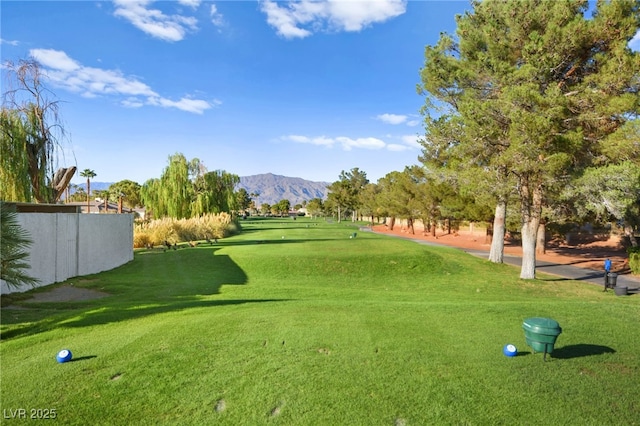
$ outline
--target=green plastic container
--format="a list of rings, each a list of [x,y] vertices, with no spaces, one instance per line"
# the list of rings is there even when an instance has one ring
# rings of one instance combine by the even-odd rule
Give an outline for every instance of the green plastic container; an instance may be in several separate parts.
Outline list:
[[[524,320],[523,325],[524,332],[527,345],[531,347],[534,352],[543,352],[546,361],[546,353],[552,353],[558,336],[561,334],[562,330],[557,321],[549,318],[544,318],[537,317]]]

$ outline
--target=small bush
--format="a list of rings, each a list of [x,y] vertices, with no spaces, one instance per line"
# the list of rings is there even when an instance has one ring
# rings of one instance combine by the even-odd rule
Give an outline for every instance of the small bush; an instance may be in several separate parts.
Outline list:
[[[146,233],[146,232],[142,230],[138,232],[134,231],[134,237],[133,242],[134,248],[140,248],[149,246],[151,243],[151,239],[148,233]]]
[[[640,247],[628,247],[627,251],[629,255],[629,266],[633,274],[640,274]]]

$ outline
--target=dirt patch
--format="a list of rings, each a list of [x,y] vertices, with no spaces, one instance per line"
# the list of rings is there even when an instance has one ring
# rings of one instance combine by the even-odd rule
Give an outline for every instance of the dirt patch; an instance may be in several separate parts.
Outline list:
[[[570,265],[582,268],[597,270],[603,270],[605,260],[609,258],[612,262],[612,272],[630,274],[627,252],[617,237],[604,241],[598,241],[570,246],[561,241],[551,241],[545,253],[536,255],[537,260]],[[381,233],[392,234],[408,238],[424,240],[459,248],[473,250],[490,250],[490,241],[486,237],[484,230],[477,230],[473,232],[466,230],[460,230],[449,234],[438,230],[435,237],[425,234],[422,229],[415,229],[415,233],[411,234],[410,230],[397,224],[392,231],[385,225],[377,225],[373,227],[373,231]],[[522,247],[509,241],[505,241],[504,254],[522,256]]]
[[[109,296],[110,294],[90,289],[75,287],[71,285],[62,285],[64,286],[57,287],[49,291],[34,294],[32,298],[24,301],[26,303],[32,302],[36,303],[43,302],[71,302],[93,300]]]

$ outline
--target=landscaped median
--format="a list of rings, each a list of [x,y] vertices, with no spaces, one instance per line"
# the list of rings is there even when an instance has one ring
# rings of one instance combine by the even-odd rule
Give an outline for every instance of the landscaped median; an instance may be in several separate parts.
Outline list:
[[[426,246],[378,234],[359,232],[351,224],[274,218],[243,221],[243,233],[214,243],[173,250],[139,250],[134,261],[115,270],[71,281],[77,286],[111,294],[99,299],[71,302],[14,302],[23,309],[2,310],[2,375],[0,385],[3,412],[9,417],[19,409],[54,409],[60,424],[206,424],[251,425],[275,422],[298,425],[341,424],[391,425],[398,424],[635,424],[640,416],[640,337],[636,331],[640,307],[637,297],[621,298],[598,287],[574,281],[519,280],[516,268],[493,264],[451,248]],[[524,318],[550,317],[562,324],[562,332],[546,362],[526,346],[522,328]],[[74,353],[71,362],[57,363],[56,354],[64,348]],[[509,343],[518,347],[518,356],[504,357],[502,350]]]

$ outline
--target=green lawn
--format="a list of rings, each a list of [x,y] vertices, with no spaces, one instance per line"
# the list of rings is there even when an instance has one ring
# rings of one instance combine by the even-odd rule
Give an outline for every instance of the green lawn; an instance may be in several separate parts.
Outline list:
[[[618,297],[598,286],[543,276],[535,281],[518,280],[519,270],[506,265],[495,265],[451,248],[425,246],[408,241],[361,231],[349,225],[307,220],[256,219],[243,222],[243,234],[213,244],[174,251],[137,252],[134,261],[110,272],[69,280],[76,286],[107,291],[110,297],[86,302],[30,304],[18,301],[26,310],[2,309],[1,400],[4,424],[20,424],[20,420],[8,419],[16,409],[25,408],[27,417],[39,410],[54,409],[58,424],[95,425],[217,424],[238,425],[276,424],[327,425],[532,424],[640,425],[640,298]],[[552,317],[564,328],[551,357],[531,353],[524,341],[523,320],[535,316]],[[55,354],[64,347],[72,350],[75,361],[58,365]],[[505,343],[514,343],[521,353],[510,359],[501,354]]]

